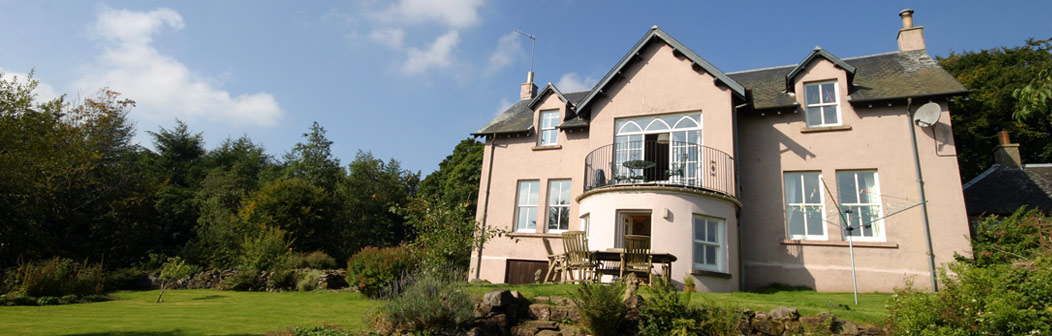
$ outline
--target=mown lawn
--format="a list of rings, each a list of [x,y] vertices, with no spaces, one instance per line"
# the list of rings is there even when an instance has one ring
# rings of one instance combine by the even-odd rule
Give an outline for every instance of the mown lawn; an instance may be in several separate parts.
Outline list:
[[[277,293],[204,290],[170,290],[165,292],[163,303],[155,303],[159,291],[123,291],[112,293],[113,301],[69,305],[0,307],[0,334],[8,335],[258,335],[295,326],[337,325],[354,330],[365,329],[364,316],[380,303],[362,297],[359,293],[341,292],[291,292]]]
[[[0,307],[0,334],[6,335],[256,335],[297,326],[337,325],[350,330],[364,330],[366,326],[363,318],[381,303],[350,292],[289,292],[277,293],[204,290],[170,290],[165,293],[165,303],[154,303],[159,291],[123,291],[112,293],[113,301],[55,306],[34,306]],[[826,310],[853,322],[872,325],[881,324],[888,315],[884,305],[890,294],[860,294],[860,305],[854,306],[851,293],[818,293],[810,291],[783,291],[769,294],[747,293],[697,293],[692,296],[692,302],[699,304],[706,301],[758,310],[769,310],[778,306],[795,306],[806,316]],[[518,290],[528,297],[543,296],[570,296],[576,285],[469,285],[465,292],[477,297],[492,289],[507,289]],[[830,303],[848,305],[850,309],[830,307]],[[645,288],[642,293],[647,296]]]
[[[690,302],[697,304],[710,302],[737,307],[768,311],[779,306],[796,306],[802,315],[813,315],[826,310],[841,318],[868,325],[883,325],[888,315],[885,304],[892,294],[870,293],[859,293],[859,305],[855,306],[852,293],[819,293],[812,291],[780,291],[766,294],[742,292],[728,293],[694,293]],[[570,296],[574,289],[574,285],[540,285],[536,284],[520,285],[493,285],[473,285],[467,289],[469,293],[478,296],[489,290],[506,288],[520,291],[528,297],[539,296]],[[641,292],[645,299],[648,296],[646,286]],[[842,308],[836,304],[846,305],[849,309]]]

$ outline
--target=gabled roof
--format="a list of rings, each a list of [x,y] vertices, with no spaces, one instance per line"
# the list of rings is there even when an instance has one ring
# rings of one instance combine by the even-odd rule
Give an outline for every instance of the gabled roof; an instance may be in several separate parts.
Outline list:
[[[528,133],[533,129],[533,109],[530,107],[536,99],[534,99],[526,99],[518,101],[481,128],[472,134],[474,136],[505,134]],[[565,122],[560,125],[559,128],[570,128],[587,126],[587,121],[582,119],[576,114]],[[565,93],[561,98],[565,98],[568,104],[573,105],[577,105],[584,97],[588,91]],[[553,84],[551,86],[553,90],[558,91]]]
[[[968,215],[995,214],[1005,215],[1014,213],[1019,207],[1025,205],[1029,208],[1037,208],[1044,212],[1052,212],[1052,164],[1028,164],[1021,168],[1009,168],[995,164],[989,169],[962,186]]]
[[[849,102],[854,103],[892,99],[957,95],[969,92],[955,78],[942,68],[923,50],[916,51],[895,52],[847,58],[841,61],[857,69],[853,85],[848,91]],[[750,89],[750,109],[765,109],[795,107],[798,103],[796,97],[786,91],[784,81],[786,77],[797,65],[775,67],[731,73],[727,75]]]
[[[812,52],[786,75],[785,78],[786,91],[790,92],[794,92],[795,88],[793,80],[801,72],[814,60],[819,57],[824,58],[843,70],[847,73],[847,77],[849,88],[853,80],[856,70],[854,66],[848,64],[839,58],[818,46],[816,46]]]
[[[582,101],[578,106],[578,110],[584,110],[587,105],[608,85],[614,80],[624,67],[630,64],[632,59],[636,55],[651,41],[656,38],[660,39],[684,55],[707,72],[716,78],[716,80],[722,83],[730,88],[734,94],[740,97],[745,97],[745,87],[740,84],[684,45],[659,28],[655,25],[634,46],[597,84]]]
[[[568,104],[572,106],[573,104],[567,97],[550,82],[548,82],[545,86],[531,101],[528,105],[528,108],[532,109],[543,100],[543,98],[546,94],[551,93],[555,94],[559,99]]]

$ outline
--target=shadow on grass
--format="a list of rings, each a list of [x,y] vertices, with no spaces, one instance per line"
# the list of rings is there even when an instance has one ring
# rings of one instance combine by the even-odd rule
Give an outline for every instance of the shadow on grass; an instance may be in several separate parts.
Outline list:
[[[210,295],[206,296],[193,298],[190,300],[207,300],[223,298],[227,298],[227,296],[221,295]]]
[[[773,283],[771,284],[752,292],[754,293],[765,294],[772,294],[780,292],[806,292],[804,291],[814,292],[814,289],[806,286],[794,286],[778,283]]]

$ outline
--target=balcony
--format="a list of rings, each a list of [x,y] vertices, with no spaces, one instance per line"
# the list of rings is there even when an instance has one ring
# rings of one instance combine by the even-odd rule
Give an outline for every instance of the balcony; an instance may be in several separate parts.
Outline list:
[[[732,197],[736,196],[734,158],[723,151],[694,143],[673,141],[645,140],[647,141],[625,141],[603,146],[589,153],[585,160],[585,191],[609,186],[630,185],[652,185],[691,188],[720,193]]]

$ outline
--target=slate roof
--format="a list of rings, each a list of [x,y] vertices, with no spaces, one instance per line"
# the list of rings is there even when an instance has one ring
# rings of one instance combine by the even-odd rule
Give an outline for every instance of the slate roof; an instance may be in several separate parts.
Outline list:
[[[682,53],[737,93],[739,88],[747,89],[746,102],[751,110],[796,107],[798,103],[795,97],[786,91],[786,79],[816,57],[824,57],[854,75],[848,95],[848,102],[853,103],[894,99],[957,95],[969,92],[953,76],[939,66],[924,50],[887,53],[840,59],[817,47],[799,64],[729,73],[725,74],[655,26],[633,48],[592,90],[562,94],[570,103],[573,114],[559,128],[585,127],[588,123],[587,116],[576,115],[577,111],[584,110],[589,101],[595,98],[605,86],[617,76],[620,68],[628,64],[637,51],[655,38],[660,38]],[[482,135],[530,132],[533,126],[532,110],[528,107],[532,100],[522,100],[513,105],[493,120],[471,135],[478,136]]]
[[[856,69],[853,85],[849,90],[849,101],[853,103],[891,99],[962,94],[969,91],[951,75],[943,69],[923,50],[903,52],[894,52],[842,59],[844,62]],[[784,79],[798,64],[778,67],[730,73],[727,75],[751,90],[751,109],[782,108],[796,106],[798,102],[794,96],[786,93]]]
[[[1008,215],[1013,213],[1021,206],[1026,205],[1030,208],[1037,208],[1044,212],[1052,212],[1052,164],[1028,164],[1021,168],[1006,168],[996,164],[963,186],[965,201],[968,214],[973,215],[991,214]]]

